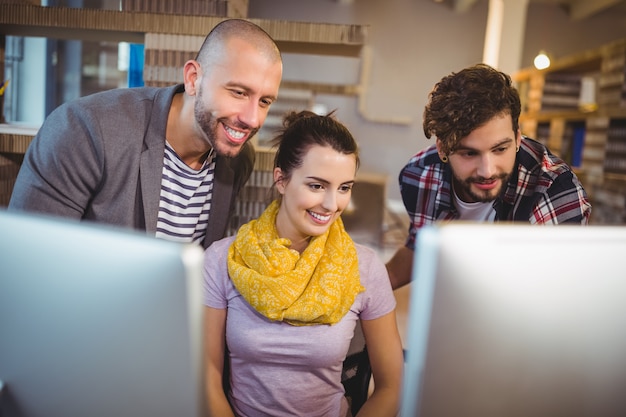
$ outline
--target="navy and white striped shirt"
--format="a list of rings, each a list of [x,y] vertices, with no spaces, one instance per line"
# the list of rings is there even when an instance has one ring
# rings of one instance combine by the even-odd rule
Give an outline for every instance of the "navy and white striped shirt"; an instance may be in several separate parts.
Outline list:
[[[215,163],[215,158],[212,151],[200,170],[194,170],[183,162],[170,145],[166,142],[162,175],[159,208],[156,233],[156,237],[179,242],[201,242],[205,238],[211,205]]]

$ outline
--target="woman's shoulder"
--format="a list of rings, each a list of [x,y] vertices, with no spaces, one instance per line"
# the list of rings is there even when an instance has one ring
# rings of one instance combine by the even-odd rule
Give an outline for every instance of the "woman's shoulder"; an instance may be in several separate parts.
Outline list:
[[[358,243],[354,242],[357,253],[357,257],[358,255],[361,262],[361,259],[365,260],[378,259],[380,260],[378,253],[378,252],[371,247],[363,244]]]
[[[228,249],[231,245],[235,238],[235,236],[230,236],[223,238],[213,242],[205,251],[205,255],[215,256],[217,255],[226,256]]]
[[[393,292],[386,267],[378,251],[371,247],[359,244],[355,244],[359,261],[359,268],[361,284],[366,290],[358,296],[357,302],[360,317],[365,320],[369,320],[381,317],[394,309],[396,305],[395,297]]]
[[[387,271],[383,261],[378,252],[371,247],[361,244],[355,243],[356,251],[359,263],[359,270],[363,281],[382,279],[386,279],[388,281]]]
[[[214,246],[217,248],[229,247],[232,243],[235,240],[236,236],[228,236],[217,240],[212,243],[209,247]]]

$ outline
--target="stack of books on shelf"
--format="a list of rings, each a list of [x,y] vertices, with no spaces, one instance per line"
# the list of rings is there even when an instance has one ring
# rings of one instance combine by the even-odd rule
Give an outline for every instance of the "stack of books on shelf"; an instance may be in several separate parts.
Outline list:
[[[538,123],[536,129],[536,134],[534,138],[536,140],[541,143],[545,146],[547,146],[549,141],[550,135],[550,123]]]
[[[198,36],[152,33],[146,33],[144,43],[145,47],[143,76],[145,85],[158,87],[167,86],[182,82],[182,69],[185,62],[196,57],[196,53],[200,48],[206,34]],[[121,0],[122,11],[131,12],[140,12],[175,15],[194,16],[207,16],[223,18],[229,17],[246,18],[247,14],[248,0],[180,0],[176,1],[160,0]]]
[[[180,0],[176,1],[158,0],[122,0],[122,11],[134,11],[158,13],[208,16],[226,16],[228,3],[228,0]]]
[[[15,125],[0,124],[0,206],[7,206],[9,201],[24,154],[39,129],[36,127],[31,127]]]
[[[565,124],[562,141],[562,158],[569,163],[569,165],[575,168],[580,168],[582,161],[582,155],[585,137],[585,122],[569,122]]]
[[[541,100],[541,111],[577,111],[580,103],[581,84],[582,76],[577,74],[550,73],[545,76],[545,82],[543,88],[543,92]]]
[[[622,68],[620,72],[621,76],[621,87],[620,106],[622,107],[626,107],[626,52],[625,52],[621,55],[622,61]]]
[[[589,117],[587,121],[584,143],[584,148],[582,154],[582,167],[584,171],[588,182],[593,185],[602,184],[604,175],[604,164],[607,140],[607,132],[609,124],[609,117]]]
[[[606,151],[604,165],[605,172],[608,172],[622,174],[626,174],[626,119],[612,119],[608,127],[607,136]]]
[[[235,208],[228,233],[230,235],[234,235],[241,225],[259,217],[271,201],[277,197],[273,179],[273,172],[275,151],[273,149],[257,148],[255,162],[253,171],[248,181],[240,193],[235,204]]]
[[[144,68],[143,73],[145,85],[159,87],[172,85],[183,81],[183,67],[186,61],[194,59],[204,40],[204,36],[162,34],[154,33],[147,33],[145,36]]]
[[[626,184],[623,180],[623,176],[626,172],[626,120],[611,119],[606,116],[588,117],[583,158],[583,167],[587,181],[584,185],[592,201],[593,207],[590,223],[595,224],[622,224],[626,222]]]
[[[591,224],[622,224],[626,223],[626,193],[624,187],[624,183],[619,181],[606,180],[602,187],[595,190],[593,197],[593,206],[590,221]]]
[[[7,206],[9,202],[10,198],[21,163],[21,160],[15,160],[0,152],[0,206]]]
[[[264,124],[260,129],[255,137],[256,141],[256,145],[268,148],[272,146],[272,140],[279,132],[283,127],[283,119],[284,115],[291,111],[314,110],[315,96],[311,90],[299,89],[294,89],[281,87],[279,91],[279,99],[272,104]]]
[[[520,94],[525,91],[525,97],[523,111],[530,113],[535,113],[541,111],[541,103],[542,93],[543,87],[545,83],[544,77],[539,75],[532,75],[529,80],[527,88],[520,88]]]
[[[598,105],[602,107],[612,108],[617,107],[622,107],[626,105],[626,86],[625,82],[626,60],[626,53],[624,48],[618,48],[603,60],[601,73],[599,77],[598,101]]]

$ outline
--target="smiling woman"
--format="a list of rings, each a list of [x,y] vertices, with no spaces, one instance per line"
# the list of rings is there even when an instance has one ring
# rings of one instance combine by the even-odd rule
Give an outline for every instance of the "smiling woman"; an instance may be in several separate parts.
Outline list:
[[[300,122],[303,135],[297,134],[283,135],[276,158],[277,163],[274,172],[274,180],[281,197],[281,209],[276,220],[276,226],[281,237],[290,238],[292,248],[301,252],[306,247],[311,236],[316,236],[324,232],[340,215],[348,205],[357,168],[358,158],[356,144],[347,146],[339,140],[325,144],[321,135],[307,146],[305,153],[300,159],[297,152],[290,153],[290,150],[302,149],[303,145],[298,143],[306,135],[310,122],[306,120]],[[343,133],[345,138],[351,138],[347,130],[339,129],[337,133]],[[332,138],[343,138],[340,134],[326,136]],[[314,119],[318,116],[306,116]]]
[[[341,214],[348,205],[359,161],[357,144],[348,130],[331,115],[323,116],[305,111],[288,114],[284,120],[284,128],[274,141],[277,148],[274,163],[273,178],[279,195],[259,217],[242,226],[236,235],[217,242],[207,249],[205,256],[205,318],[207,325],[207,376],[209,411],[212,416],[261,415],[285,416],[294,415],[349,416],[351,412],[341,381],[341,372],[356,326],[360,322],[365,338],[375,384],[374,392],[361,409],[377,416],[395,416],[398,410],[403,361],[401,343],[395,316],[395,300],[384,265],[373,250],[353,242],[343,226]],[[227,390],[222,385],[225,368],[229,368]]]

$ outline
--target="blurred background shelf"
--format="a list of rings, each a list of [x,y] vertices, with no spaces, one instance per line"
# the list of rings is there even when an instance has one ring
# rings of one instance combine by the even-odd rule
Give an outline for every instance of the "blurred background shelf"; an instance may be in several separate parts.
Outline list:
[[[626,39],[621,39],[592,50],[585,51],[555,60],[547,70],[523,69],[512,76],[519,88],[522,101],[522,113],[520,117],[520,126],[523,133],[544,143],[552,152],[561,157],[573,167],[588,193],[594,207],[591,219],[591,223],[626,223]]]

